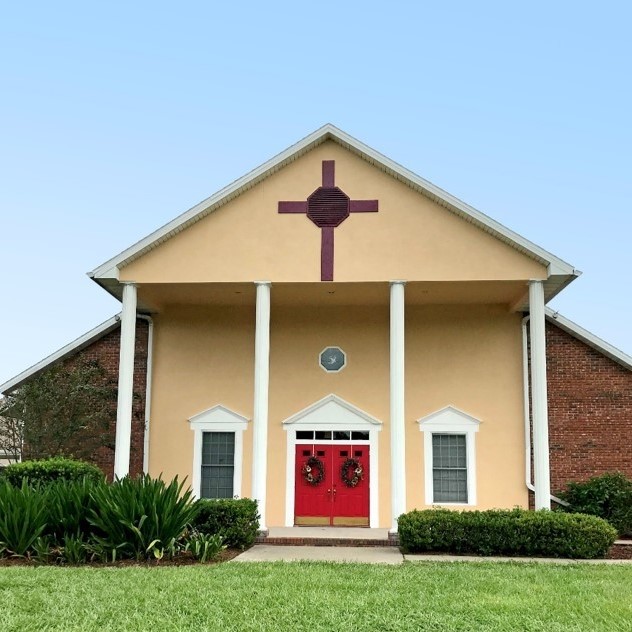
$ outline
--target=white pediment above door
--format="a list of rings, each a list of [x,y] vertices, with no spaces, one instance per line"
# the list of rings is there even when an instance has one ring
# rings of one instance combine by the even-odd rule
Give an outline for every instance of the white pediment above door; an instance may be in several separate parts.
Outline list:
[[[381,430],[382,422],[361,409],[334,394],[331,394],[299,411],[282,422],[285,430],[304,428],[327,430],[343,429],[348,430]]]

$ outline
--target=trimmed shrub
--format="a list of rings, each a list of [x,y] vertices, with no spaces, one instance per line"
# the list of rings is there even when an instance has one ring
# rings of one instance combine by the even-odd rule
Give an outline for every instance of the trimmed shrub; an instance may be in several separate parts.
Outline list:
[[[597,516],[606,520],[622,535],[632,536],[632,480],[626,478],[624,474],[616,472],[594,477],[585,482],[572,482],[567,485],[567,490],[559,495],[571,505],[563,511],[587,514]]]
[[[153,479],[147,474],[134,479],[126,477],[111,484],[95,486],[91,494],[94,505],[90,510],[89,523],[96,528],[92,538],[101,556],[112,560],[121,557],[144,559],[149,557],[162,558],[164,554],[171,555],[175,552],[176,546],[195,514],[195,508],[191,498],[192,493],[190,489],[183,491],[184,483],[178,483],[177,477],[168,484],[160,479]]]
[[[408,552],[446,552],[456,554],[557,557],[572,558],[595,558],[604,557],[616,538],[616,530],[604,520],[594,516],[547,511],[507,510],[473,511],[452,511],[444,509],[417,510],[401,515],[398,520],[398,528],[401,546]]]
[[[0,471],[0,478],[6,480],[16,487],[20,487],[25,479],[32,485],[44,485],[59,481],[76,481],[86,478],[98,482],[104,480],[104,473],[96,466],[86,462],[74,460],[62,457],[56,457],[50,459],[27,461],[11,464]]]
[[[259,517],[256,501],[248,498],[239,499],[219,499],[215,500],[205,499],[198,500],[195,504],[196,513],[191,524],[198,532],[212,535],[220,535],[226,547],[244,549],[253,545],[259,529]]]
[[[19,556],[30,556],[32,546],[40,537],[46,528],[48,516],[45,495],[40,490],[32,488],[24,480],[21,487],[15,487],[5,481],[0,481],[0,553],[4,550],[7,554]]]

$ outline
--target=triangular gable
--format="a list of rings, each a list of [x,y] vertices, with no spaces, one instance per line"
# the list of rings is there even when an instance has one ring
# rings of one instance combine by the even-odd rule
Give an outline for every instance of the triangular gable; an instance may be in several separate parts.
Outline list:
[[[117,285],[119,270],[160,245],[223,206],[310,151],[328,141],[336,143],[377,168],[526,256],[547,268],[549,279],[547,283],[547,298],[551,297],[579,274],[572,266],[505,227],[422,178],[406,169],[330,124],[329,123],[277,156],[204,201],[89,273],[94,279],[111,290]]]
[[[421,430],[439,432],[446,429],[453,432],[459,431],[462,432],[477,432],[481,421],[453,406],[447,406],[417,420]]]
[[[298,427],[318,427],[325,430],[338,428],[345,429],[368,429],[381,430],[382,424],[379,420],[334,394],[331,394],[293,415],[282,422],[285,430]]]

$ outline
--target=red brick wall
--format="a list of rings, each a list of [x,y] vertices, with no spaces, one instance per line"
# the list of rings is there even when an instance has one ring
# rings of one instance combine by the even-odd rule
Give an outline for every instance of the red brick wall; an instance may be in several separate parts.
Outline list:
[[[583,480],[608,471],[622,471],[632,479],[632,372],[573,337],[552,323],[547,322],[546,329],[551,488],[553,493],[564,489],[567,482]]]
[[[138,319],[136,325],[135,359],[134,376],[134,396],[132,416],[131,450],[130,455],[130,475],[134,476],[143,472],[144,423],[146,382],[148,347],[148,322]],[[116,385],[118,381],[119,351],[120,341],[120,325],[119,327],[65,361],[68,362],[97,360],[112,378]],[[91,460],[103,470],[110,480],[113,476],[115,432],[116,422],[116,408],[113,407],[110,425],[110,435],[107,447],[101,447]]]

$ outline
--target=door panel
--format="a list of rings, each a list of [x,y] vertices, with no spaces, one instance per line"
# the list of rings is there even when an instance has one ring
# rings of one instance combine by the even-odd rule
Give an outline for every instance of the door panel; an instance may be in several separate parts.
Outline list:
[[[342,526],[369,526],[369,446],[362,446],[333,446],[334,450],[333,460],[336,492],[334,502],[334,509],[332,515],[332,524]],[[344,463],[348,458],[355,458],[361,464],[363,471],[362,476],[355,487],[350,487],[344,483],[341,470]],[[352,475],[351,467],[349,468],[348,477]]]
[[[331,521],[331,493],[327,491],[331,489],[331,462],[330,446],[316,445],[312,446],[304,445],[296,445],[295,481],[295,525],[329,525]],[[305,480],[303,473],[303,467],[311,455],[316,456],[324,463],[325,477],[318,485],[312,485]]]

